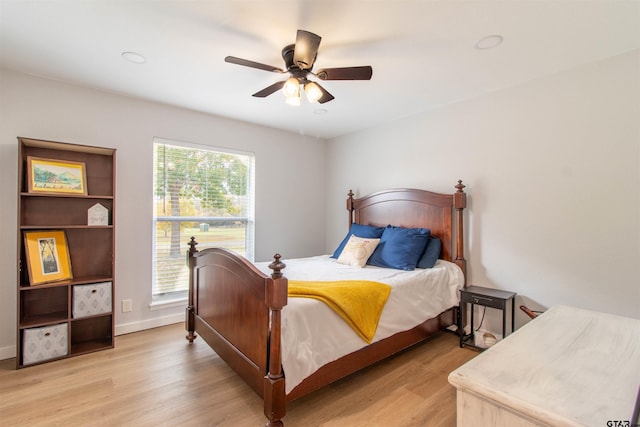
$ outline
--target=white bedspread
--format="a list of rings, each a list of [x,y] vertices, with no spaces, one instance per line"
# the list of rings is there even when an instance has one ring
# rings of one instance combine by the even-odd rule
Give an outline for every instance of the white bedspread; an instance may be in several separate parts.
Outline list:
[[[392,285],[392,291],[383,311],[373,343],[399,332],[408,330],[458,304],[459,293],[464,281],[462,270],[454,263],[438,260],[434,268],[406,271],[368,266],[361,268],[339,264],[327,255],[307,258],[283,260],[287,267],[282,271],[287,279],[324,281],[339,280],[370,280]],[[325,304],[317,300],[306,298],[288,298],[288,304],[282,311],[282,363],[286,379],[286,393],[290,392],[305,378],[322,366],[345,355],[364,347],[366,344],[351,327]],[[271,274],[267,263],[257,263],[258,268],[266,274]]]

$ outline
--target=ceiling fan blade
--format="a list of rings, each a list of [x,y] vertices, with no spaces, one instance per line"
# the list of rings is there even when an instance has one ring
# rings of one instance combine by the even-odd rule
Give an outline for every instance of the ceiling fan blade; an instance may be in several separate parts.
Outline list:
[[[253,94],[252,96],[257,97],[262,97],[262,98],[266,97],[279,90],[283,87],[286,81],[280,81],[282,82],[277,82],[260,91]]]
[[[294,52],[294,64],[303,70],[309,70],[313,67],[317,54],[321,39],[321,37],[313,33],[298,29]]]
[[[317,103],[323,104],[330,101],[334,99],[334,96],[332,95],[316,82],[315,83],[320,89],[322,93],[322,96],[318,99]]]
[[[284,73],[285,71],[277,67],[248,60],[231,56],[225,57],[225,62],[249,67],[268,71],[280,73]]]
[[[317,77],[323,80],[370,80],[372,76],[372,66],[358,66],[356,67],[332,68],[323,69],[319,70],[316,74]]]

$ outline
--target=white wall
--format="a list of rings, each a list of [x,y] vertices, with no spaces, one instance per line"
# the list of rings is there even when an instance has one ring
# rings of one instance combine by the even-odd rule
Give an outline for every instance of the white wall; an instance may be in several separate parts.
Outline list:
[[[256,261],[270,260],[274,253],[279,252],[286,258],[323,254],[325,243],[325,219],[324,214],[326,141],[190,111],[0,70],[0,192],[3,201],[0,205],[0,272],[0,359],[15,356],[17,213],[17,136],[117,148],[116,275],[116,332],[121,333],[183,320],[184,305],[163,310],[150,311],[151,287],[152,191],[152,144],[153,136],[254,152],[256,157]],[[120,313],[121,299],[133,299],[134,309],[132,313]]]
[[[327,156],[329,167],[327,193],[328,252],[334,249],[346,231],[344,197],[350,188],[359,195],[391,187],[412,187],[452,193],[457,179],[463,179],[468,191],[467,234],[468,284],[516,291],[521,297],[516,301],[534,308],[546,308],[558,303],[640,318],[640,283],[636,269],[640,259],[640,50],[600,62],[589,64],[516,87],[401,120],[389,125],[331,140]],[[489,321],[490,330],[502,332],[494,312]],[[517,324],[529,319],[517,310]]]

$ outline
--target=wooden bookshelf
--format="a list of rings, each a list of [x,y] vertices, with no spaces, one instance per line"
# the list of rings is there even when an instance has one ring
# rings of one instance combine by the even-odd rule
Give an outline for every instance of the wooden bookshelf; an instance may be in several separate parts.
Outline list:
[[[112,149],[19,137],[18,196],[18,250],[17,347],[16,367],[20,368],[63,358],[114,347],[114,324],[113,303],[115,292],[115,174],[116,149]],[[39,266],[37,260],[28,259],[24,235],[31,231],[63,231],[66,239],[72,277],[62,280],[34,284],[29,273],[29,261],[31,269]],[[86,176],[86,194],[69,194],[55,191],[49,192],[35,192],[29,190],[29,158],[49,159],[55,161],[83,163]],[[32,336],[40,327],[44,331],[55,326],[66,331],[66,353],[49,357],[44,349],[42,354],[27,354],[42,342],[25,341],[25,335]],[[88,210],[98,203],[108,210],[108,224],[88,225]],[[81,287],[99,283],[99,291],[93,290],[96,296],[89,294],[87,303],[79,304],[88,309],[86,313],[78,309]],[[89,307],[100,304],[102,311],[96,314],[91,313]],[[58,336],[56,344],[64,348],[62,338]]]

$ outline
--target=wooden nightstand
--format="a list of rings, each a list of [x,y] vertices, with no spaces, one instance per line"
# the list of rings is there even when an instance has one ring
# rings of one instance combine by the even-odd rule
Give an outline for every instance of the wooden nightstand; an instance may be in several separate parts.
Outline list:
[[[502,311],[502,336],[506,338],[506,312],[507,302],[511,300],[511,332],[515,331],[514,313],[515,299],[516,293],[512,292],[476,286],[468,286],[461,290],[459,313],[463,313],[465,303],[471,303],[470,333],[465,335],[462,322],[463,315],[459,315],[459,323],[458,327],[460,339],[460,347],[470,346],[477,349],[481,348],[467,342],[474,340],[474,306],[477,305],[498,309]]]

